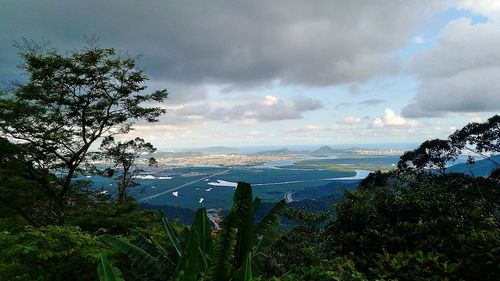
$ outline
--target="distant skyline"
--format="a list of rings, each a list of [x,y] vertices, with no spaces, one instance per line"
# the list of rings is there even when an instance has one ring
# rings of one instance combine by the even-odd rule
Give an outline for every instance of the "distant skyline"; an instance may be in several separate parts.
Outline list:
[[[99,46],[111,47],[134,56],[141,54],[139,65],[150,78],[149,89],[167,88],[171,94],[163,106],[168,110],[158,124],[137,124],[134,131],[123,138],[142,137],[162,150],[196,147],[224,146],[233,147],[267,146],[280,147],[299,145],[329,145],[397,143],[418,143],[427,139],[446,136],[471,121],[481,122],[500,111],[500,1],[491,0],[423,1],[332,1],[141,1],[129,0],[101,1],[5,0],[0,11],[0,82],[24,78],[16,67],[21,62],[13,43],[23,38],[49,41],[61,52],[85,46],[84,35],[100,37]]]

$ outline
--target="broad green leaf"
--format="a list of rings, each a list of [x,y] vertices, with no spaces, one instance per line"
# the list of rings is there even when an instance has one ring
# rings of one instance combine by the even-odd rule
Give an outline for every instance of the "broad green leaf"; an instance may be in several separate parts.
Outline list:
[[[238,272],[234,279],[236,281],[250,281],[254,280],[252,274],[252,260],[251,253],[249,253],[249,254],[245,256],[242,266],[238,271]]]
[[[177,235],[172,227],[166,218],[164,217],[162,220],[164,227],[173,246],[179,258],[182,256],[182,249]]]
[[[286,202],[285,200],[281,200],[269,211],[256,228],[255,233],[256,235],[254,244],[253,257],[254,272],[260,273],[265,261],[267,257],[266,254],[271,247],[278,233],[278,229],[281,215],[285,208]]]
[[[230,213],[235,215],[237,219],[237,228],[238,228],[236,249],[235,258],[235,263],[238,267],[242,265],[244,257],[252,251],[254,238],[254,212],[252,192],[251,185],[243,182],[238,182],[238,183],[233,200],[234,204]]]
[[[190,233],[190,237],[185,250],[184,250],[177,268],[174,274],[173,280],[180,281],[196,281],[198,274],[200,270],[199,262],[200,246],[200,235],[196,227],[192,227]]]
[[[101,254],[101,262],[99,263],[97,271],[98,271],[99,280],[102,281],[124,281],[119,270],[110,263],[105,254]]]
[[[162,264],[158,258],[151,255],[147,252],[139,247],[131,243],[122,240],[116,237],[109,235],[104,235],[103,238],[105,242],[112,246],[119,251],[125,254],[133,261],[134,265],[141,269],[150,276],[152,276],[160,278],[165,271],[165,264]]]
[[[236,244],[236,240],[237,228],[231,228],[231,223],[230,222],[231,218],[230,216],[225,219],[223,223],[223,229],[219,234],[216,241],[214,258],[212,263],[208,271],[210,276],[214,280],[229,280],[231,276],[233,270],[234,264],[234,256]]]

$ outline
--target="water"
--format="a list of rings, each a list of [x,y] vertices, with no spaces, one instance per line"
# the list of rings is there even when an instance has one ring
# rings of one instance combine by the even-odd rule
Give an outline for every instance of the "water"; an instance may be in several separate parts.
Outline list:
[[[347,182],[358,181],[366,177],[371,172],[367,170],[341,171],[321,169],[299,169],[291,165],[301,160],[319,160],[319,157],[309,157],[305,159],[276,161],[253,167],[181,167],[158,169],[145,172],[135,179],[139,185],[130,189],[130,195],[140,201],[156,205],[168,205],[186,208],[196,209],[200,207],[215,208],[229,208],[232,204],[232,198],[236,183],[242,181],[252,184],[254,196],[258,196],[264,201],[277,201],[288,197],[289,200],[296,191],[301,194],[301,199],[312,198],[319,196],[315,190],[345,185]],[[394,161],[393,157],[383,157],[352,159],[339,159],[331,157],[320,160],[352,165],[365,162],[390,164]],[[95,187],[101,188],[110,194],[114,194],[115,184],[108,179],[97,177],[92,177]],[[322,197],[327,190],[321,190]]]

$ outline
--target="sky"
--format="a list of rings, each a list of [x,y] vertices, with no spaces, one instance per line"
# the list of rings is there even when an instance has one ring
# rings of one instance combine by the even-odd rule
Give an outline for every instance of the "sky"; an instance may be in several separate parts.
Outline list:
[[[24,77],[16,66],[21,62],[13,42],[27,38],[39,42],[48,41],[61,52],[85,47],[84,36],[98,36],[100,47],[110,47],[130,55],[141,55],[139,65],[150,78],[147,84],[149,90],[168,89],[169,97],[162,106],[168,111],[156,124],[137,123],[133,131],[122,139],[139,136],[151,142],[161,150],[172,150],[189,147],[236,146],[344,145],[349,144],[416,143],[432,138],[443,138],[469,122],[481,122],[500,111],[500,0],[413,0],[402,1],[396,0],[240,1],[232,0],[196,1],[80,0],[76,1],[3,0],[0,15],[0,81],[7,82]]]

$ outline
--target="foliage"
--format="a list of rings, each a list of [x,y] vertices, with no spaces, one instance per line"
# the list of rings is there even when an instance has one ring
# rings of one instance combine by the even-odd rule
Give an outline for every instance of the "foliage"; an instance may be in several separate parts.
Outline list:
[[[444,279],[491,280],[500,277],[500,271],[495,261],[500,245],[500,236],[498,212],[500,204],[500,182],[491,179],[481,178],[473,178],[458,174],[428,175],[424,177],[406,178],[402,181],[395,181],[382,186],[373,186],[347,193],[345,202],[336,205],[337,219],[329,225],[327,232],[329,256],[348,256],[355,262],[356,268],[371,278],[397,278],[401,280],[430,279],[440,280]]]
[[[94,236],[83,232],[77,227],[73,226],[52,226],[37,228],[33,228],[28,226],[15,232],[5,231],[0,232],[0,280],[96,280],[96,274],[95,267],[98,260],[98,254],[105,249],[104,245]]]
[[[55,171],[60,169],[62,177],[60,181],[48,182],[47,187],[60,210],[66,202],[66,196],[70,189],[72,179],[88,158],[88,151],[92,144],[100,138],[130,131],[133,121],[142,119],[148,122],[154,122],[165,111],[158,107],[146,107],[141,105],[146,102],[163,102],[167,95],[166,89],[145,94],[147,76],[137,68],[135,59],[118,55],[115,50],[96,47],[92,41],[87,48],[62,55],[53,49],[46,49],[26,40],[24,45],[20,45],[20,55],[23,60],[21,67],[27,74],[27,81],[14,83],[11,91],[0,94],[0,131],[9,138],[25,143],[28,160],[38,169]]]
[[[295,222],[292,228],[281,233],[276,241],[272,246],[269,257],[264,267],[264,275],[268,277],[285,275],[288,274],[287,278],[291,276],[303,276],[313,267],[321,267],[321,265],[326,259],[324,237],[323,231],[319,226],[325,223],[330,217],[327,213],[323,213],[307,211],[303,209],[295,209],[287,208],[284,213],[287,218]]]
[[[415,150],[407,152],[401,156],[400,160],[398,163],[398,167],[401,171],[405,171],[411,168],[414,168],[418,170],[429,169],[437,169],[443,174],[446,168],[446,164],[450,161],[455,160],[458,156],[459,152],[457,148],[453,146],[451,142],[447,140],[436,139],[432,140],[426,141]],[[408,161],[413,165],[409,166]]]
[[[288,272],[280,277],[273,277],[267,280],[272,281],[346,281],[367,281],[366,277],[361,273],[357,271],[352,261],[344,258],[337,258],[332,260],[325,260],[318,264],[312,264],[308,267],[304,268],[303,272],[299,273],[295,272]]]
[[[273,208],[269,212],[257,226],[254,223],[254,212],[259,200],[253,200],[250,184],[239,182],[233,198],[234,204],[231,211],[222,223],[222,230],[214,235],[210,225],[210,221],[204,208],[198,209],[195,216],[194,223],[185,231],[184,235],[179,235],[175,229],[166,219],[162,218],[170,243],[174,250],[170,253],[160,246],[156,241],[137,232],[139,239],[128,241],[110,235],[104,236],[105,241],[121,252],[125,254],[133,261],[134,271],[143,272],[134,274],[147,277],[151,280],[164,280],[168,278],[172,280],[254,280],[253,275],[260,275],[262,267],[276,235],[279,224],[280,214],[284,209],[285,202],[281,201]]]
[[[119,204],[125,204],[127,197],[127,189],[138,184],[133,181],[134,178],[140,170],[136,166],[136,161],[142,154],[150,154],[156,151],[152,144],[144,141],[144,139],[138,137],[133,140],[131,140],[124,142],[115,142],[114,138],[110,136],[104,139],[101,145],[100,149],[104,151],[104,158],[112,160],[112,165],[105,170],[108,177],[113,178],[117,182],[118,200]],[[149,158],[149,164],[154,165],[157,161],[153,158]]]
[[[54,175],[44,170],[34,168],[27,155],[28,146],[21,144],[15,144],[0,136],[0,212],[5,223],[5,229],[16,226],[29,224],[37,226],[44,225],[56,221],[58,217],[52,212],[53,207],[51,203],[49,195],[51,190],[47,186],[55,179]]]
[[[426,141],[413,151],[408,151],[401,156],[398,165],[399,172],[413,172],[418,171],[422,172],[425,169],[436,169],[443,173],[445,172],[447,163],[457,159],[464,149],[481,156],[492,162],[498,167],[500,164],[489,157],[489,154],[500,153],[500,115],[495,115],[483,123],[471,123],[449,136],[447,140],[436,139]],[[467,163],[472,165],[475,160],[470,154]]]
[[[66,212],[66,224],[79,226],[82,230],[96,234],[119,234],[128,233],[134,229],[140,229],[155,228],[157,224],[153,211],[149,211],[145,210],[140,212],[138,210],[138,204],[134,202],[128,202],[127,204],[119,205],[106,202],[101,202],[85,196],[87,194],[80,194],[77,198],[74,206],[68,208]]]
[[[123,281],[122,276],[121,278],[121,273],[116,267],[112,266],[107,257],[104,253],[101,256],[101,261],[99,265],[97,270],[99,278],[100,281]]]
[[[486,153],[490,152],[495,153],[500,153],[500,115],[496,115],[489,118],[485,123],[471,123],[453,133],[450,138],[454,145],[455,146],[461,149],[467,148],[467,149],[475,151],[478,153]]]

